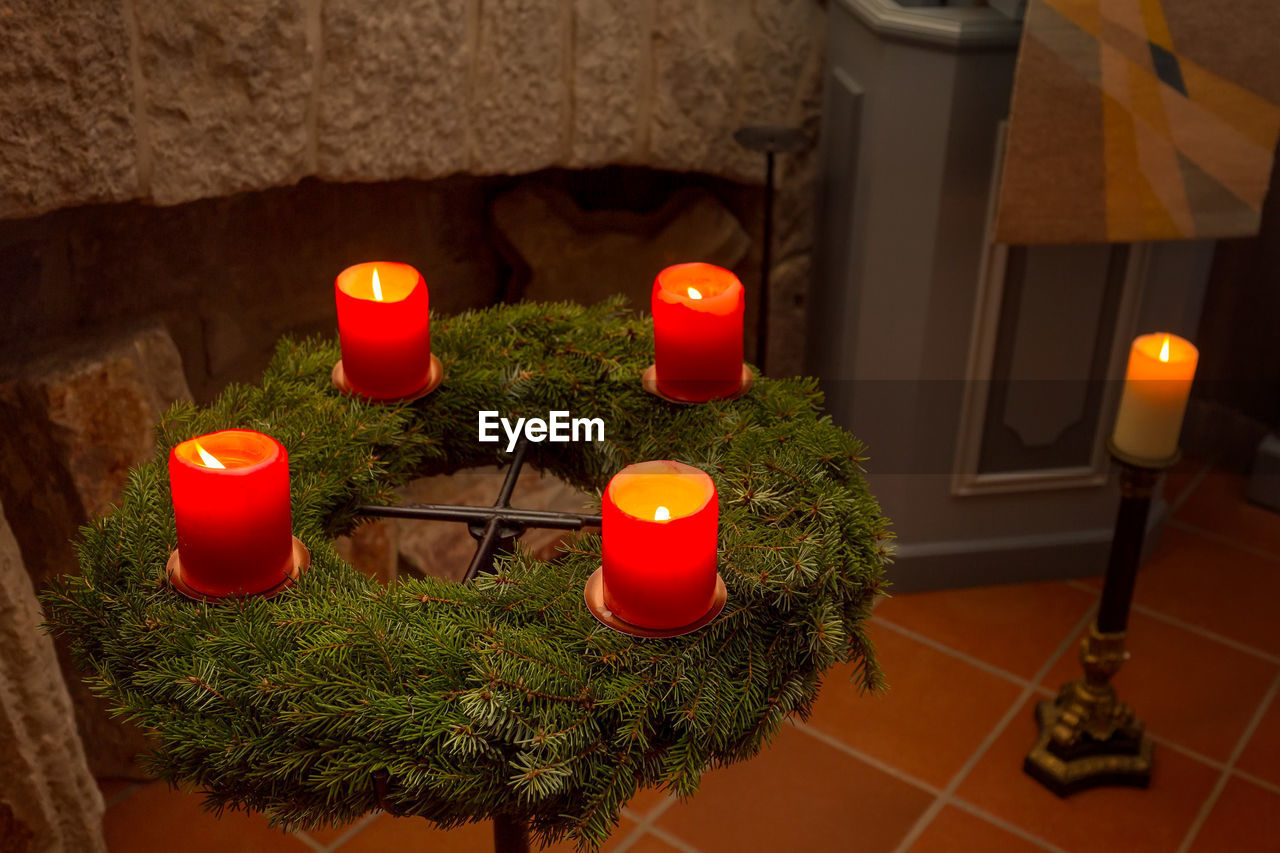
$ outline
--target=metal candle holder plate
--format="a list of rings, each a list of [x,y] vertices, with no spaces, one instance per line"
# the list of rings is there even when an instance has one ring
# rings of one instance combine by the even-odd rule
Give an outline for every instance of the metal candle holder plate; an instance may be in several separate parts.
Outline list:
[[[708,400],[685,400],[669,396],[660,391],[657,383],[656,364],[651,364],[643,373],[641,379],[642,386],[644,390],[668,402],[680,405],[696,405],[717,400],[729,400],[738,399],[750,391],[754,383],[754,375],[748,365],[744,363],[742,367],[742,374],[740,386],[736,392],[726,396],[714,397]]]
[[[603,568],[601,567],[590,576],[584,588],[584,598],[589,611],[600,623],[613,630],[636,637],[647,638],[669,638],[681,636],[695,632],[712,622],[722,611],[727,601],[727,589],[721,576],[717,572],[715,588],[711,605],[706,613],[696,621],[687,625],[669,629],[655,629],[639,626],[625,621],[608,609],[604,597]]]
[[[291,566],[278,584],[264,591],[242,595],[215,595],[203,593],[190,586],[185,578],[178,549],[171,552],[166,567],[166,577],[171,587],[183,596],[198,602],[211,602],[232,599],[255,598],[270,599],[294,585],[300,575],[308,569],[310,564],[310,552],[295,535],[292,540]]]
[[[344,395],[363,400],[367,402],[379,404],[401,404],[415,401],[432,393],[442,382],[444,378],[444,372],[442,362],[435,354],[431,354],[427,382],[420,390],[412,394],[399,398],[383,399],[366,397],[353,389],[347,379],[341,358],[333,367],[331,377],[333,385]]]

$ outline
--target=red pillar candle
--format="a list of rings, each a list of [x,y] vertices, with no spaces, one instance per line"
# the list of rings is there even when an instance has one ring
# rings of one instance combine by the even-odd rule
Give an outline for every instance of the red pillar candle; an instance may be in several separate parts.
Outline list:
[[[335,295],[344,373],[350,388],[362,396],[374,399],[395,399],[413,395],[428,384],[431,367],[428,290],[421,274],[410,265],[389,262],[371,262],[351,266],[338,275],[335,281]]]
[[[743,373],[743,324],[745,301],[743,286],[733,272],[707,263],[686,263],[666,268],[657,275],[652,292],[656,379],[658,390],[664,395],[675,399],[698,402],[735,395],[741,388]]]
[[[280,585],[292,569],[292,536],[287,450],[271,436],[248,430],[224,430],[184,441],[173,448],[168,461],[178,540],[178,552],[184,583],[198,592],[211,596],[245,595],[263,592]]]
[[[712,479],[699,469],[674,461],[650,461],[627,466],[610,480],[602,498],[602,571],[604,603],[619,619],[644,628],[667,629],[689,625],[705,615],[712,605],[717,577],[718,498]]]

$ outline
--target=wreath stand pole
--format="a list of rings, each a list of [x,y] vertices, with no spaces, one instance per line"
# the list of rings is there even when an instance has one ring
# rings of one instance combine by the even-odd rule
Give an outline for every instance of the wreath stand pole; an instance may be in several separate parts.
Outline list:
[[[772,263],[773,217],[775,186],[775,158],[777,153],[794,153],[802,150],[809,144],[806,135],[798,128],[766,125],[758,126],[740,127],[734,134],[735,141],[744,148],[765,154],[765,183],[761,246],[761,273],[756,332],[757,342],[755,361],[759,366],[762,375],[767,372],[767,357],[770,279]]]
[[[527,822],[515,817],[504,815],[499,815],[494,817],[494,847],[495,853],[530,853],[531,850]]]
[[[530,510],[510,507],[510,501],[524,463],[528,448],[528,441],[522,438],[515,448],[497,499],[491,507],[420,504],[400,506],[359,506],[358,513],[371,516],[466,522],[471,536],[477,541],[477,548],[463,579],[463,584],[469,582],[482,572],[492,572],[497,556],[514,552],[516,539],[530,527],[572,530],[601,526],[601,516],[565,512]],[[496,815],[493,820],[495,853],[530,853],[530,845],[527,821],[511,815]],[[386,778],[379,796],[385,802]]]
[[[1178,459],[1148,460],[1132,457],[1110,445],[1111,453],[1121,465],[1120,482],[1122,495],[1098,611],[1079,652],[1085,677],[1064,684],[1057,698],[1038,703],[1036,713],[1041,735],[1024,761],[1024,771],[1060,797],[1095,786],[1116,785],[1147,787],[1151,776],[1153,744],[1129,704],[1120,701],[1110,681],[1129,657],[1125,644],[1127,624],[1154,486],[1160,473]]]

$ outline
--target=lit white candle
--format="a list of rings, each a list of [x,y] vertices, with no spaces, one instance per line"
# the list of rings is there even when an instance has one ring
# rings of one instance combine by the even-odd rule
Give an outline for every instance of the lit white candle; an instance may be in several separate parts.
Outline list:
[[[1112,440],[1117,449],[1132,456],[1155,461],[1168,458],[1176,452],[1181,428],[1198,359],[1198,349],[1185,339],[1168,333],[1155,333],[1136,337],[1131,347],[1124,386]]]

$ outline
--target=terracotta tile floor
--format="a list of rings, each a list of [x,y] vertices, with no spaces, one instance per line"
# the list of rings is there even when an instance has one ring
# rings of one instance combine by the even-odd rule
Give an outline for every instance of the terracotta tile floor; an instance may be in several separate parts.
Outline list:
[[[1164,489],[1175,515],[1137,583],[1130,644],[1133,659],[1116,680],[1123,696],[1138,709],[1157,743],[1157,765],[1150,790],[1103,789],[1060,800],[1021,773],[1022,758],[1035,737],[1032,706],[1078,672],[1076,650],[1097,596],[1097,582],[1042,583],[907,595],[883,602],[871,627],[892,687],[884,697],[858,697],[843,669],[831,673],[810,721],[786,728],[770,748],[749,762],[708,773],[697,797],[680,803],[658,791],[644,791],[631,803],[607,849],[616,853],[754,853],[758,851],[887,851],[1171,851],[1280,851],[1280,516],[1243,501],[1244,480],[1186,462],[1170,475]],[[185,851],[376,851],[396,849],[488,853],[491,831],[484,824],[441,833],[420,820],[373,815],[343,827],[285,836],[256,815],[226,814],[219,820],[201,810],[198,794],[174,792],[161,784],[131,785],[104,780],[107,838],[112,853],[143,853],[180,848]]]

